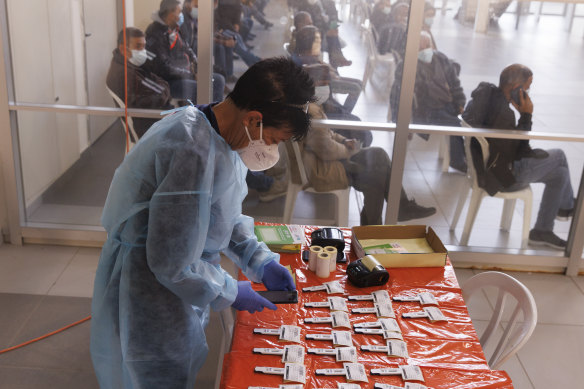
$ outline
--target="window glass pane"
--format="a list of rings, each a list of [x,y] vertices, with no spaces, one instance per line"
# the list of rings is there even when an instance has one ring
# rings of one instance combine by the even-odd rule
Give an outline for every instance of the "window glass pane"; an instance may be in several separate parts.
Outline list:
[[[573,34],[562,27],[562,17],[546,15],[539,23],[535,14],[528,13],[528,4],[520,20],[519,29],[515,29],[516,15],[497,9],[485,16],[491,20],[485,33],[473,32],[473,24],[464,20],[472,1],[459,9],[435,12],[428,6],[424,16],[425,25],[420,38],[412,119],[413,123],[459,127],[462,119],[474,127],[529,130],[533,132],[566,133],[580,133],[582,93],[580,87],[573,82],[581,77],[581,39],[572,40]],[[537,230],[531,236],[534,249],[563,244],[558,238],[566,239],[570,226],[570,221],[554,221],[558,208],[572,208],[574,194],[569,188],[578,188],[584,162],[581,157],[584,144],[546,141],[492,140],[488,152],[495,153],[486,165],[507,167],[490,174],[478,173],[483,187],[492,188],[497,185],[491,179],[495,176],[500,184],[499,191],[515,189],[532,182],[533,202],[529,230]],[[425,165],[423,173],[449,225],[454,215],[459,194],[463,193],[467,180],[465,172],[472,161],[464,149],[461,137],[447,139],[431,136],[426,146],[417,136],[410,143],[410,154],[418,165]],[[482,202],[468,242],[470,247],[521,248],[524,209],[517,204],[509,233],[499,230],[503,200],[488,196]],[[463,239],[463,226],[468,214],[465,207],[451,241],[454,245]],[[450,161],[443,164],[439,150],[447,151],[448,146],[450,151],[441,154]],[[516,66],[503,71],[509,64],[522,63],[525,67]],[[541,181],[548,182],[549,191],[545,192]],[[499,77],[503,73],[506,81],[500,84]],[[514,98],[520,103],[514,106],[509,101]],[[439,236],[450,236],[446,230]],[[498,154],[497,164],[492,164]],[[568,179],[559,178],[564,173]],[[512,187],[512,181],[520,182]],[[452,17],[458,12],[458,19]],[[544,173],[549,168],[549,176]]]
[[[98,140],[86,148],[82,144],[87,132],[87,123],[91,118],[86,115],[78,115],[48,112],[28,112],[22,111],[17,113],[19,146],[25,207],[26,222],[100,226],[101,213],[115,168],[119,165],[124,157],[125,134],[119,118],[106,117],[110,125],[103,129],[103,133]]]

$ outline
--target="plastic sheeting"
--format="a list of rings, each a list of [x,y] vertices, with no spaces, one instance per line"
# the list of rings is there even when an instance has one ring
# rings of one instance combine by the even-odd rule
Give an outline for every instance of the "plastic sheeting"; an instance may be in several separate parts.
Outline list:
[[[253,334],[253,328],[278,328],[283,324],[300,326],[302,330],[301,345],[307,348],[333,348],[332,342],[306,339],[306,334],[313,333],[328,334],[332,329],[331,325],[304,323],[304,318],[330,316],[330,309],[304,307],[304,302],[325,301],[329,295],[324,291],[302,292],[302,288],[321,284],[328,281],[338,280],[345,289],[345,296],[368,294],[376,290],[385,289],[392,296],[412,296],[422,292],[430,292],[435,296],[448,322],[431,323],[428,319],[403,319],[401,313],[423,310],[418,302],[391,302],[408,349],[409,358],[390,357],[384,353],[361,351],[360,345],[386,345],[382,335],[371,335],[357,334],[351,329],[353,342],[358,351],[358,362],[364,364],[368,373],[369,383],[360,383],[362,388],[373,388],[375,382],[404,387],[404,382],[400,376],[375,376],[369,374],[369,369],[411,364],[420,366],[425,379],[424,385],[435,389],[466,388],[513,388],[511,380],[505,372],[490,370],[471,321],[452,267],[449,261],[444,268],[409,268],[389,269],[390,281],[382,287],[358,288],[349,283],[345,274],[346,265],[337,264],[337,269],[328,279],[318,278],[298,254],[281,254],[281,263],[292,267],[295,272],[300,303],[291,305],[279,305],[277,311],[266,311],[254,314],[238,311],[231,352],[225,355],[221,388],[226,389],[245,389],[249,386],[277,387],[284,382],[282,376],[254,373],[254,366],[284,367],[280,356],[253,354],[253,348],[283,348],[287,343],[279,342],[277,336]],[[347,382],[344,376],[315,376],[315,369],[342,368],[344,364],[336,362],[334,357],[306,353],[305,361],[307,372],[305,388],[336,388],[338,382]],[[374,314],[348,313],[352,324],[378,320]],[[345,251],[351,261],[356,259],[350,251],[351,230],[343,229],[346,242]],[[347,301],[348,308],[373,307],[373,301]],[[310,234],[316,227],[306,227],[304,248],[309,246]],[[263,289],[262,284],[255,284],[254,289]],[[346,327],[334,330],[347,331]]]

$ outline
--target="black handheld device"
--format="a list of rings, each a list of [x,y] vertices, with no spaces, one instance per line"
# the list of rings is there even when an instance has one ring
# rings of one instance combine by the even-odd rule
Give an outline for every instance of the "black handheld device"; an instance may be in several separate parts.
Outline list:
[[[513,101],[518,105],[520,104],[520,93],[522,94],[524,99],[525,99],[525,93],[521,86],[516,88],[510,91],[510,96]]]
[[[347,267],[346,273],[350,282],[358,287],[366,287],[383,285],[389,281],[389,274],[385,268],[371,255],[366,255],[366,256],[350,263]]]
[[[315,245],[323,247],[328,246],[334,246],[337,250],[337,254],[336,263],[342,263],[346,262],[346,258],[344,254],[345,242],[343,233],[340,229],[336,228],[327,227],[325,228],[321,228],[316,230],[311,233],[311,245]]]
[[[258,291],[257,293],[270,301],[275,304],[294,304],[298,303],[298,295],[296,290],[291,291],[283,290],[285,291],[273,290],[271,291]]]

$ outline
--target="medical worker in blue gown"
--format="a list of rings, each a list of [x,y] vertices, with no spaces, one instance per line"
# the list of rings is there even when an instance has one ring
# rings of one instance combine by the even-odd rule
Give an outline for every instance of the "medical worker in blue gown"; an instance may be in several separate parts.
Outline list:
[[[251,312],[277,308],[251,289],[251,283],[233,280],[219,265],[221,252],[237,264],[248,278],[255,282],[262,282],[269,290],[293,290],[295,286],[289,272],[278,263],[279,257],[254,237],[253,219],[241,214],[241,204],[247,193],[245,180],[247,169],[259,171],[268,168],[278,160],[277,143],[291,138],[302,139],[311,124],[305,108],[308,101],[314,101],[314,87],[308,75],[289,59],[273,58],[256,63],[242,75],[224,102],[188,108],[168,116],[151,127],[118,167],[109,191],[102,219],[108,238],[103,248],[96,276],[92,307],[91,353],[100,388],[147,388],[158,389],[193,388],[197,372],[204,363],[208,350],[204,329],[208,322],[209,307],[217,311],[230,307]]]

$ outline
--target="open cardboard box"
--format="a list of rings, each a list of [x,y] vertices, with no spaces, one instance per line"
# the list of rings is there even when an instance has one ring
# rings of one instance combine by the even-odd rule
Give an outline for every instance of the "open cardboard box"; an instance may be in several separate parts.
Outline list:
[[[423,225],[381,225],[379,226],[356,226],[352,228],[352,241],[351,245],[354,252],[359,259],[366,255],[360,241],[366,239],[379,239],[390,240],[396,243],[400,243],[400,240],[405,240],[419,238],[424,238],[433,252],[425,253],[396,253],[372,254],[385,268],[400,267],[443,267],[446,263],[447,251],[442,243],[431,227],[427,227]]]

